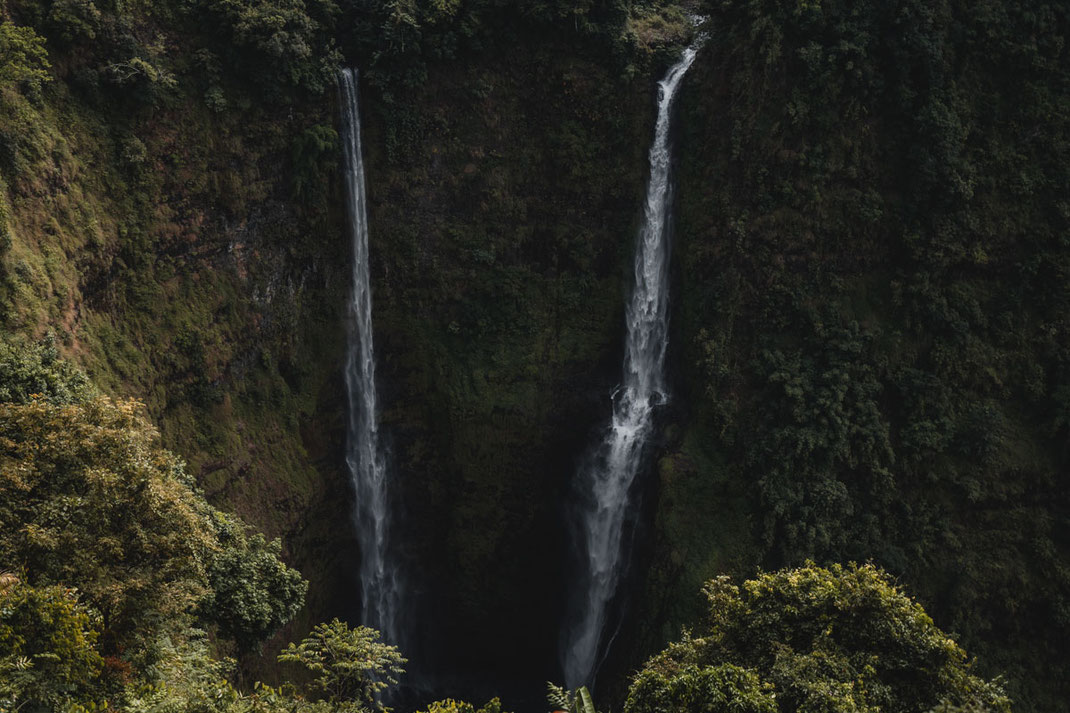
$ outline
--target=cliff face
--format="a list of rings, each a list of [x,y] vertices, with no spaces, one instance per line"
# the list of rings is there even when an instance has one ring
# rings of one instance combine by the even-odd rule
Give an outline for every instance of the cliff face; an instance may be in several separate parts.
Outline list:
[[[9,244],[3,256],[0,314],[7,338],[37,338],[54,332],[64,354],[83,367],[105,392],[142,399],[166,446],[185,459],[209,498],[286,543],[288,558],[320,586],[329,572],[329,526],[317,528],[325,510],[334,522],[344,521],[326,494],[345,491],[337,479],[337,445],[328,436],[342,403],[330,389],[343,348],[340,325],[346,251],[338,236],[338,213],[324,197],[314,207],[295,200],[289,170],[293,142],[318,120],[331,121],[327,102],[300,115],[253,105],[217,112],[206,106],[196,87],[178,88],[151,106],[118,92],[98,93],[56,54],[55,80],[36,91],[8,86],[0,89],[0,135],[9,157],[0,180]],[[326,196],[336,157],[325,157],[320,195]]]
[[[562,40],[549,40],[431,68],[428,79],[396,100],[362,84],[378,367],[385,432],[400,505],[399,550],[409,584],[415,669],[444,678],[482,670],[480,685],[493,692],[497,675],[542,681],[555,675],[556,635],[563,595],[564,530],[558,507],[590,428],[602,420],[619,367],[622,307],[653,107],[651,80],[623,80],[602,55]],[[340,191],[334,94],[280,107],[232,77],[206,81],[196,68],[175,75],[175,85],[126,88],[86,80],[86,58],[54,51],[54,80],[35,90],[6,86],[0,114],[0,138],[11,154],[2,176],[10,245],[3,256],[3,320],[8,333],[31,339],[55,331],[63,351],[107,391],[143,399],[168,448],[185,457],[209,497],[287,544],[288,556],[313,582],[309,608],[294,629],[334,613],[356,615],[358,592],[343,452],[345,403],[341,377],[349,256]],[[160,17],[143,19],[157,31],[172,31]]]
[[[723,571],[742,573],[804,562],[873,561],[892,572],[978,660],[982,673],[1002,671],[1021,710],[1057,710],[1066,693],[1053,661],[1065,660],[1067,568],[1066,430],[1067,282],[1067,135],[1066,12],[1041,3],[1033,10],[899,3],[896,10],[824,5],[794,12],[759,3],[715,8],[711,38],[682,97],[677,245],[679,295],[674,309],[681,403],[675,442],[661,461],[656,543],[642,619],[671,630],[695,617],[700,581]]]
[[[1053,710],[1062,699],[1068,604],[1066,454],[1070,385],[1067,204],[1066,10],[1039,1],[1036,11],[905,2],[892,9],[756,3],[711,6],[713,33],[681,93],[671,352],[675,383],[639,567],[646,575],[605,680],[609,687],[694,618],[703,579],[804,561],[873,560],[895,574],[992,674],[1004,670],[1023,710]],[[565,592],[563,502],[579,456],[609,412],[609,393],[619,376],[622,314],[653,114],[653,70],[637,78],[568,33],[526,33],[510,27],[515,40],[423,66],[423,81],[362,84],[381,420],[399,490],[399,555],[407,573],[414,667],[472,696],[555,676],[556,639]],[[0,322],[9,338],[57,334],[63,350],[109,392],[143,398],[168,447],[185,457],[208,495],[287,544],[289,557],[314,582],[307,620],[356,612],[355,558],[344,460],[343,321],[349,278],[332,92],[274,88],[221,70],[235,43],[206,46],[163,5],[112,30],[98,15],[95,42],[67,37],[80,22],[31,2],[12,2],[3,15],[50,30],[54,82],[0,86]]]
[[[2,316],[6,331],[34,338],[54,330],[68,356],[84,366],[103,389],[143,399],[170,447],[187,458],[209,494],[228,502],[272,534],[290,533],[312,504],[319,479],[299,436],[299,425],[315,413],[319,389],[339,356],[337,264],[344,259],[343,247],[323,235],[336,219],[297,207],[285,170],[292,137],[308,120],[260,108],[215,113],[193,92],[174,91],[156,106],[143,106],[120,95],[99,96],[57,65],[57,79],[36,92],[5,87],[0,130],[11,157],[3,173],[10,244],[3,257]]]
[[[552,675],[560,610],[568,583],[563,581],[564,543],[561,498],[589,432],[603,417],[619,366],[624,281],[643,187],[647,136],[652,114],[652,87],[644,82],[622,82],[593,58],[551,42],[435,72],[405,107],[415,140],[394,155],[388,154],[389,106],[371,116],[366,136],[379,376],[385,392],[382,424],[393,440],[393,461],[404,509],[400,530],[417,603],[434,624],[419,637],[431,645],[426,654],[440,675],[453,667],[511,675],[528,670],[534,682]],[[508,631],[512,645],[501,647],[502,631]]]

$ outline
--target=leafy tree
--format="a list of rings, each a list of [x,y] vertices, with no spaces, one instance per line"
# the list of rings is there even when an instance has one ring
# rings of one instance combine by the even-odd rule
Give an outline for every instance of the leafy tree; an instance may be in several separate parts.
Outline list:
[[[85,374],[66,360],[60,358],[53,334],[38,342],[30,343],[0,341],[0,402],[28,403],[34,397],[56,404],[85,403],[95,395],[95,391]]]
[[[101,25],[102,14],[100,10],[92,0],[54,0],[51,4],[47,17],[47,25],[51,31],[49,36],[54,36],[64,43],[69,44],[85,40],[95,40]]]
[[[291,643],[278,657],[278,661],[298,663],[315,677],[312,686],[314,691],[330,702],[341,703],[355,703],[377,711],[386,711],[378,698],[381,691],[397,682],[397,676],[405,672],[402,667],[407,661],[396,647],[379,641],[380,633],[363,625],[351,630],[345,622],[335,619],[330,622],[318,624],[300,644]]]
[[[179,458],[159,447],[157,432],[141,419],[137,402],[100,399],[59,407],[37,398],[26,404],[0,404],[0,560],[25,569],[32,583],[76,585],[102,614],[105,628],[118,650],[133,643],[144,649],[165,631],[183,632],[190,624],[190,613],[203,601],[202,612],[246,647],[277,629],[301,606],[307,586],[298,573],[278,561],[280,546],[259,536],[248,537],[240,520],[214,510],[195,489]]]
[[[40,83],[50,81],[48,54],[45,46],[44,39],[38,36],[31,27],[18,26],[8,21],[2,21],[0,25],[0,86],[17,82]]]
[[[217,514],[219,536],[222,550],[214,556],[208,570],[209,592],[199,606],[201,614],[217,623],[221,632],[234,640],[242,651],[250,651],[293,618],[303,604],[308,584],[297,571],[286,566],[280,559],[281,543],[277,540],[269,541],[260,533],[249,535],[245,524],[235,517]]]
[[[902,593],[882,571],[871,565],[821,568],[809,563],[805,567],[761,575],[738,588],[723,576],[706,584],[709,612],[697,636],[688,635],[649,661],[632,683],[624,713],[668,713],[672,711],[742,711],[791,713],[809,711],[876,713],[922,713],[942,703],[952,706],[984,706],[993,711],[1010,711],[1009,702],[997,684],[973,676],[963,650],[937,627],[920,606]]]
[[[79,602],[75,591],[61,586],[35,588],[27,585],[11,575],[0,575],[0,710],[17,710],[25,706],[58,710],[94,701],[99,694],[99,677],[104,662],[96,648],[100,626],[99,617]]]
[[[774,713],[778,711],[776,699],[768,685],[763,685],[758,675],[753,671],[730,664],[700,666],[694,665],[680,667],[668,675],[658,671],[646,670],[638,675],[632,685],[628,700],[629,710],[664,713]]]
[[[37,399],[29,404],[0,404],[0,524],[0,559],[23,566],[35,582],[77,585],[103,614],[107,628],[130,634],[158,619],[184,614],[205,591],[205,561],[216,546],[211,527],[179,459],[158,447],[156,432],[139,418],[137,402],[98,399],[84,405],[52,406]]]

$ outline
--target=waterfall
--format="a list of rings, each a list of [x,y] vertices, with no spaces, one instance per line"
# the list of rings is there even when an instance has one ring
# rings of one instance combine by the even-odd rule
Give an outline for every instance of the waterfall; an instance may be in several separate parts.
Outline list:
[[[611,424],[578,477],[577,486],[582,513],[577,544],[584,569],[573,584],[577,589],[576,610],[563,635],[562,661],[567,685],[572,688],[591,684],[610,642],[605,630],[610,603],[616,593],[626,556],[625,537],[629,517],[633,515],[632,491],[652,428],[653,409],[667,400],[664,369],[667,342],[669,241],[668,237],[671,203],[669,128],[672,105],[683,76],[691,66],[698,50],[692,45],[659,83],[658,108],[655,135],[649,154],[650,171],[643,221],[637,237],[634,267],[634,289],[626,310],[627,327],[622,382],[615,392]]]
[[[339,78],[344,168],[351,244],[353,249],[352,292],[349,304],[347,324],[348,331],[345,379],[349,408],[346,450],[346,461],[355,492],[356,503],[353,515],[361,548],[360,576],[363,607],[362,623],[380,630],[386,643],[397,643],[397,606],[400,592],[397,574],[387,561],[387,550],[390,531],[390,504],[386,465],[379,441],[372,324],[372,311],[365,184],[361,141],[356,70],[341,70]]]

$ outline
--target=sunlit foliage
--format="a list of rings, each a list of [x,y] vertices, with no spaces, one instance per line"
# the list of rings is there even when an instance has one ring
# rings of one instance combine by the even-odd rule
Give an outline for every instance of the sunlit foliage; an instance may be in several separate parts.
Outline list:
[[[991,711],[1010,711],[1009,704],[998,685],[973,676],[963,650],[936,626],[922,608],[899,590],[885,573],[870,565],[822,568],[811,565],[762,575],[737,587],[725,576],[709,582],[706,589],[708,615],[694,632],[649,661],[633,682],[625,709],[626,713],[670,713],[674,711],[746,711],[756,713],[827,711],[867,713],[923,713],[940,704],[975,706]]]
[[[100,616],[79,602],[77,591],[60,586],[35,588],[22,583],[14,574],[0,574],[0,710],[19,710],[25,707],[62,710],[99,701],[102,695],[100,675],[105,662],[96,648],[100,633]]]
[[[6,84],[20,82],[39,83],[50,80],[48,56],[44,41],[30,27],[18,26],[6,20],[0,23],[0,87]]]

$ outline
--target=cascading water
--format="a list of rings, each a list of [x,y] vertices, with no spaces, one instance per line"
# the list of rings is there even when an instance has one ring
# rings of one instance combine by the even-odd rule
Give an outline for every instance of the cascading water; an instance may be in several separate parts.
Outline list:
[[[643,460],[643,453],[652,429],[653,408],[666,400],[664,369],[667,342],[669,245],[668,232],[671,203],[669,130],[671,110],[680,82],[694,61],[697,49],[692,45],[659,83],[658,112],[654,140],[649,154],[650,172],[643,222],[638,235],[634,267],[635,285],[627,310],[627,328],[622,383],[615,393],[611,425],[578,480],[583,511],[578,545],[584,568],[576,584],[582,597],[564,635],[562,660],[567,686],[592,685],[600,660],[609,644],[605,631],[610,602],[616,593],[624,564],[626,520],[632,510],[632,487]]]
[[[352,293],[348,311],[348,337],[345,373],[349,410],[346,458],[356,497],[354,518],[361,548],[360,576],[363,606],[362,623],[380,631],[387,643],[397,643],[397,607],[400,594],[398,575],[387,559],[390,518],[390,506],[386,467],[379,440],[372,325],[372,305],[369,267],[368,230],[356,70],[347,69],[340,72],[339,81],[342,118],[342,139],[351,243],[353,247]]]

